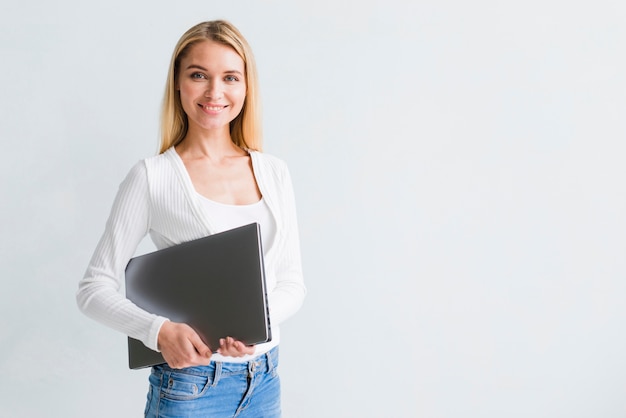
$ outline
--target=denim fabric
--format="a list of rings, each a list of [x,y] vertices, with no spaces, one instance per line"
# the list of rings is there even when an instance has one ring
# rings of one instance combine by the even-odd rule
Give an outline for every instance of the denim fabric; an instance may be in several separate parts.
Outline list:
[[[149,379],[150,384],[146,406],[145,417],[153,418],[196,417],[219,418],[223,417],[252,418],[277,418],[281,416],[280,401],[280,381],[277,373],[278,359],[278,346],[268,352],[246,363],[213,362],[208,366],[173,369],[166,365],[154,366]]]

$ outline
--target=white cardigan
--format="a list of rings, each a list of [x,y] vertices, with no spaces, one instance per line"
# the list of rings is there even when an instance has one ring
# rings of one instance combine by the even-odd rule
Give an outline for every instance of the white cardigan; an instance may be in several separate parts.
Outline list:
[[[77,303],[83,313],[142,342],[151,349],[157,350],[157,339],[159,331],[166,318],[149,313],[133,304],[120,293],[125,268],[141,240],[149,233],[155,245],[159,249],[206,236],[216,232],[209,215],[202,208],[190,178],[180,157],[173,147],[162,154],[140,161],[134,166],[121,184],[103,234],[98,244],[77,292]],[[294,197],[290,176],[286,165],[281,160],[263,153],[251,151],[252,166],[258,186],[276,222],[276,235],[270,248],[265,249],[265,267],[273,337],[279,335],[278,324],[296,312],[302,304],[306,291],[303,281]]]

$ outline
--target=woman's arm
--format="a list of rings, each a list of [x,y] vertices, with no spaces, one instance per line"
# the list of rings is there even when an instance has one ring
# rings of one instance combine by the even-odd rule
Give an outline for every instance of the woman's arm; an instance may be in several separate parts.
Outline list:
[[[81,311],[90,317],[108,326],[143,342],[148,347],[156,351],[158,333],[166,318],[151,314],[139,308],[121,294],[120,289],[125,268],[140,242],[148,232],[150,221],[150,202],[145,164],[141,161],[134,166],[121,184],[114,202],[103,234],[97,246],[83,278],[79,283],[79,288],[76,295],[77,303]]]
[[[275,260],[277,285],[274,290],[270,293],[271,319],[273,323],[280,323],[295,313],[302,305],[306,292],[303,277],[300,248],[299,234],[297,220],[295,198],[290,173],[283,163],[280,175],[279,194],[282,206],[281,211],[283,230],[280,235],[281,238]]]
[[[156,351],[160,351],[169,365],[176,368],[210,364],[211,350],[191,327],[186,324],[171,322],[166,318],[151,314],[138,307],[120,293],[121,283],[126,265],[135,252],[138,245],[150,230],[150,219],[151,205],[145,165],[141,162],[134,166],[121,184],[113,205],[103,234],[98,244],[79,287],[76,297],[80,310],[97,321],[141,341],[148,347]],[[222,354],[236,357],[254,353],[254,347],[249,347],[230,338],[225,338],[218,350]]]

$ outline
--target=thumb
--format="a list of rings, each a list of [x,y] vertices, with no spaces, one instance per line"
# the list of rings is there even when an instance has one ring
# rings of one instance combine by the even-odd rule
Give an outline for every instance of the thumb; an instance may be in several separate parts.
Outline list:
[[[212,352],[210,348],[206,345],[197,333],[195,333],[191,336],[190,337],[190,341],[198,353],[202,356],[206,358],[210,358],[212,356]]]

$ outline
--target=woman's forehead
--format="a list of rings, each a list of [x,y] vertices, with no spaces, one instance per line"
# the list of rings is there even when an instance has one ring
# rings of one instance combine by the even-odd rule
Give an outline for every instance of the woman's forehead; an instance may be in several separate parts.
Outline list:
[[[229,70],[243,72],[245,65],[243,60],[233,48],[225,44],[209,40],[205,40],[192,44],[181,60],[181,69],[184,70],[190,66],[200,66],[207,69],[218,70],[224,70],[226,67]]]

